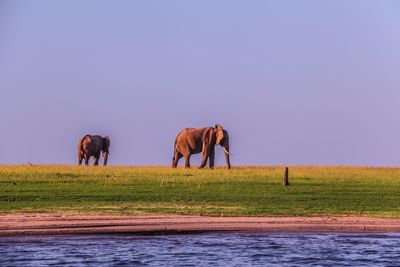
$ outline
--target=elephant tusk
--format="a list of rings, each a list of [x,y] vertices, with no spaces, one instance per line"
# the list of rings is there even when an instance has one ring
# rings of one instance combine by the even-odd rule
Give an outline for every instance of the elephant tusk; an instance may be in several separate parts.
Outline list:
[[[224,148],[226,147],[223,147],[224,152],[229,155],[232,156],[234,155],[232,154],[228,151]]]

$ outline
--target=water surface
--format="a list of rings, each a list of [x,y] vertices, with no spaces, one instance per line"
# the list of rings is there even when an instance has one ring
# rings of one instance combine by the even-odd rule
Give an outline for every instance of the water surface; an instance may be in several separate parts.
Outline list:
[[[0,238],[0,266],[35,266],[54,265],[77,266],[144,265],[155,266],[159,265],[168,266],[300,266],[308,265],[317,266],[400,266],[400,233],[366,233],[359,234],[353,233],[209,233],[194,235],[173,235],[151,236],[118,235],[54,237]]]

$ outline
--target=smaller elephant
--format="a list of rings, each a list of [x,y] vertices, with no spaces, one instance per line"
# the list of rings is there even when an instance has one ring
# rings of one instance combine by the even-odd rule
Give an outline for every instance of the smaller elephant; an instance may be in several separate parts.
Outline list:
[[[78,145],[78,162],[80,166],[84,158],[85,160],[85,165],[88,165],[90,157],[93,156],[94,158],[94,166],[98,165],[99,158],[101,153],[104,158],[104,163],[102,164],[106,167],[109,154],[110,141],[109,136],[103,137],[96,135],[85,135],[80,141]]]

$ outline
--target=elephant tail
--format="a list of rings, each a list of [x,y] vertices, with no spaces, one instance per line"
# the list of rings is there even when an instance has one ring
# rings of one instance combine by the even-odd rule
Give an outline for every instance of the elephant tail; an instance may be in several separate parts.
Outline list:
[[[173,160],[174,161],[175,161],[175,157],[177,150],[177,139],[175,139],[174,147],[174,151],[173,155],[174,153]]]
[[[80,141],[78,145],[78,151],[81,153],[83,153],[83,141],[86,137],[90,137],[90,135],[85,135]]]

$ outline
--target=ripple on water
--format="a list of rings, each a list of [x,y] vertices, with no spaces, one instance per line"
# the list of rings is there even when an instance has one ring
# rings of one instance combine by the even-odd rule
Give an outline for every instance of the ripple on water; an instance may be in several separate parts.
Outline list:
[[[154,236],[111,235],[97,236],[63,237],[31,238],[0,238],[0,266],[39,266],[43,265],[88,266],[137,265],[210,266],[253,266],[330,265],[352,266],[363,265],[384,266],[399,265],[400,249],[400,234],[380,234],[368,233],[364,234],[322,233],[215,233],[211,234]]]

